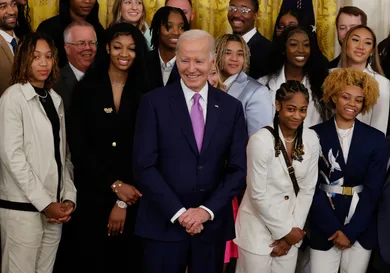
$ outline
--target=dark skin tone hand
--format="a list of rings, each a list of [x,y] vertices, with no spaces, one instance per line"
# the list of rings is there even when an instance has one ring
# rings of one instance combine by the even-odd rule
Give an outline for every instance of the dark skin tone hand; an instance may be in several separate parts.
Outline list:
[[[277,240],[275,241],[269,246],[273,248],[273,249],[271,253],[271,257],[280,257],[288,254],[289,249],[290,251],[291,245],[288,243],[287,243],[285,239],[280,239],[282,240]]]
[[[115,204],[111,211],[109,218],[107,227],[108,229],[108,236],[113,236],[118,235],[123,233],[125,224],[126,216],[126,209],[122,208]]]
[[[328,241],[332,241],[333,243],[338,249],[343,250],[351,247],[352,246],[350,241],[346,235],[340,230],[337,230],[329,239],[328,237]]]

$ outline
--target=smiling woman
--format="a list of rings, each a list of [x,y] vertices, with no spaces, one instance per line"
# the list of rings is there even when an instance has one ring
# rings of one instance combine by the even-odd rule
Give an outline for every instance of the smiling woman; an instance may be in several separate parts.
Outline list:
[[[75,217],[76,225],[73,231],[73,255],[76,260],[88,264],[90,272],[129,272],[140,273],[142,257],[141,245],[134,234],[134,227],[138,209],[138,201],[141,196],[131,168],[132,162],[132,142],[134,131],[135,121],[140,95],[148,90],[146,77],[145,62],[146,44],[143,36],[139,29],[129,23],[117,23],[106,30],[107,41],[102,51],[98,51],[95,60],[75,89],[72,98],[69,126],[69,144],[72,155],[72,161],[79,174],[76,179],[79,186],[79,193],[78,198],[80,205],[78,213]],[[82,228],[87,225],[92,228],[86,235]],[[81,268],[77,271],[73,268],[65,271],[85,272]],[[88,205],[93,203],[93,209]],[[88,251],[82,250],[88,247]]]

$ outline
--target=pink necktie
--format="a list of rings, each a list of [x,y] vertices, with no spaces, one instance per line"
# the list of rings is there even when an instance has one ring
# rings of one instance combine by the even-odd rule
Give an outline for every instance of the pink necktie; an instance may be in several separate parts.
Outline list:
[[[193,95],[193,99],[194,101],[191,110],[191,115],[190,113],[194,134],[199,152],[201,151],[204,133],[204,120],[203,111],[201,106],[199,102],[199,100],[201,97],[201,95],[197,93]]]

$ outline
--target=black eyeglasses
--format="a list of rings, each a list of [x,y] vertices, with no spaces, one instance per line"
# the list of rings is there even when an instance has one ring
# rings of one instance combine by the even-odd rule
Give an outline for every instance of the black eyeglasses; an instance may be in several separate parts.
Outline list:
[[[238,11],[242,14],[247,14],[251,11],[253,11],[249,8],[245,7],[227,6],[227,10],[229,13],[233,13]]]
[[[97,41],[87,41],[81,40],[74,43],[65,43],[68,44],[73,45],[79,48],[80,49],[81,49],[85,48],[88,43],[89,47],[95,47],[99,44],[98,43]]]

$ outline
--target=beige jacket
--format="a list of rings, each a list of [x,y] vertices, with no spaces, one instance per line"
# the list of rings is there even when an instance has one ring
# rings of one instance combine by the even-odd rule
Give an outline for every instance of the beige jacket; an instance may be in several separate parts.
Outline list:
[[[40,102],[39,98],[31,84],[16,84],[7,89],[0,99],[0,199],[17,202],[29,202],[41,211],[52,202],[56,202],[58,175],[54,149],[52,127],[44,109]],[[60,120],[60,150],[62,166],[61,195],[61,200],[70,200],[76,203],[76,189],[73,183],[73,167],[70,160],[70,154],[67,148],[63,103],[61,97],[51,89],[50,94]]]

